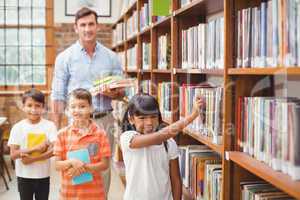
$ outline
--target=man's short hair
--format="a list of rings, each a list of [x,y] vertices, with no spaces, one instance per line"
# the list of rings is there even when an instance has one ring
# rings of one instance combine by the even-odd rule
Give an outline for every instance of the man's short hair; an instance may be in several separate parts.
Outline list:
[[[92,14],[95,16],[96,23],[98,23],[97,20],[97,13],[93,10],[86,7],[83,7],[77,11],[75,15],[75,24],[77,24],[77,21],[81,18],[85,17]]]
[[[22,103],[24,104],[28,98],[32,98],[35,101],[43,104],[44,106],[45,104],[45,95],[40,91],[34,88],[33,87],[32,89],[25,91],[22,97]]]

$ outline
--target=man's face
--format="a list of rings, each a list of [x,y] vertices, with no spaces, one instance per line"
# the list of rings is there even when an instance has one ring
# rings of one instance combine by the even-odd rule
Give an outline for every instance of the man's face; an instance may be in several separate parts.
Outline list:
[[[83,43],[94,43],[96,40],[97,27],[97,23],[94,15],[92,14],[89,15],[81,18],[80,18],[74,26],[75,30],[79,37],[79,40]]]

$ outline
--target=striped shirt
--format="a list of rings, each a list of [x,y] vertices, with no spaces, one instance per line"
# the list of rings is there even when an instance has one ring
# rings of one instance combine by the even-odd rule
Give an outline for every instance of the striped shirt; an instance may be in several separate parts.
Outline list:
[[[66,160],[66,156],[67,152],[80,149],[87,148],[89,151],[91,163],[95,163],[100,162],[102,158],[106,157],[109,158],[111,154],[109,143],[105,132],[101,129],[93,122],[92,122],[87,133],[79,134],[79,130],[71,125],[59,131],[58,138],[54,146],[54,155],[58,157],[61,160]],[[105,200],[105,194],[104,187],[100,171],[92,173],[93,177],[93,181],[85,183],[78,185],[72,185],[72,178],[68,176],[66,171],[61,171],[61,177],[60,200]]]

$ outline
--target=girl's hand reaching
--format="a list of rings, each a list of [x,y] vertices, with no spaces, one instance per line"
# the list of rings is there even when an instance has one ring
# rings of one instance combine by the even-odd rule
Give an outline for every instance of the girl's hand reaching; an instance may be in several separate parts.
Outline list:
[[[193,105],[192,113],[198,115],[202,112],[201,111],[205,106],[205,99],[203,97],[199,96],[197,96],[195,101]]]

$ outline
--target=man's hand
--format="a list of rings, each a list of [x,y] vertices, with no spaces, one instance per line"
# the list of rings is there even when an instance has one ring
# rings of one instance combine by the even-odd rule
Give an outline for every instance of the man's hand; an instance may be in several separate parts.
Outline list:
[[[117,99],[123,97],[124,95],[124,89],[122,88],[114,88],[112,89],[108,86],[110,85],[105,85],[103,88],[103,89],[100,93],[105,96],[107,96],[113,99]]]

